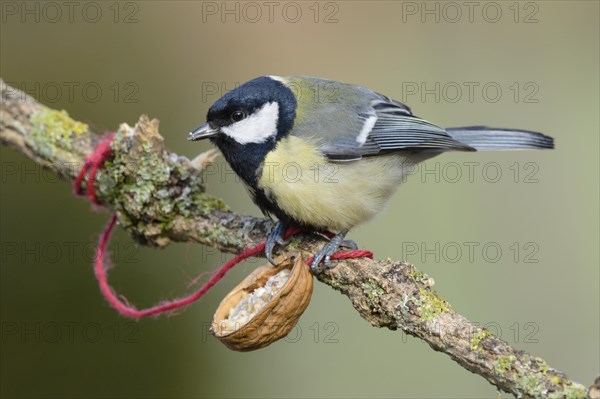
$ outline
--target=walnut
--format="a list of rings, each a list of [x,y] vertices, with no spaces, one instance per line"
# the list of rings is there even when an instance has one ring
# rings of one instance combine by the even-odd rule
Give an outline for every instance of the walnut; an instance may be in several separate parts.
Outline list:
[[[286,336],[296,324],[301,315],[309,304],[313,288],[313,277],[309,267],[303,260],[301,254],[279,260],[276,267],[269,264],[258,267],[230,292],[220,303],[215,313],[211,329],[214,335],[229,348],[238,351],[249,351],[262,348]]]

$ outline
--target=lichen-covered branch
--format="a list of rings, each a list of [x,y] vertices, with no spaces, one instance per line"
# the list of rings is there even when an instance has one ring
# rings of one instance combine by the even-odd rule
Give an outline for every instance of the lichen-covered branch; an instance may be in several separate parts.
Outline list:
[[[427,342],[434,350],[444,352],[466,369],[480,375],[497,387],[518,397],[547,398],[586,398],[585,388],[549,366],[544,360],[514,348],[459,314],[432,289],[433,280],[408,263],[386,260],[353,259],[337,262],[337,267],[321,274],[318,279],[347,296],[361,316],[374,326],[400,329]],[[192,161],[167,151],[158,130],[158,121],[142,116],[133,128],[122,123],[111,145],[113,156],[106,162],[97,178],[96,190],[102,203],[117,213],[119,222],[135,239],[147,245],[162,247],[173,241],[193,241],[234,253],[262,242],[272,225],[268,220],[239,215],[228,210],[222,201],[206,193],[202,170],[211,157],[207,153]],[[85,158],[101,139],[88,126],[69,117],[66,112],[49,109],[25,94],[0,81],[2,100],[0,111],[0,138],[3,144],[13,147],[41,165],[51,169],[66,179],[73,179],[83,164]],[[318,236],[294,237],[288,249],[313,252],[324,243]]]

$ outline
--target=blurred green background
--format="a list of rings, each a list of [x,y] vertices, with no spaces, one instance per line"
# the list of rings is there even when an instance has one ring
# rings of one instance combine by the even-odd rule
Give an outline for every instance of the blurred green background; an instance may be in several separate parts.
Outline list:
[[[435,278],[437,290],[463,315],[490,328],[511,344],[539,356],[574,379],[589,386],[599,371],[599,178],[599,3],[595,1],[477,2],[472,3],[366,1],[242,3],[234,2],[91,2],[53,3],[4,1],[2,7],[0,76],[52,107],[61,109],[101,131],[132,123],[143,113],[160,120],[167,147],[190,158],[210,145],[186,142],[187,131],[203,122],[209,104],[235,85],[260,75],[314,75],[363,85],[408,103],[418,115],[444,126],[483,124],[541,131],[556,137],[556,151],[450,154],[431,160],[402,186],[384,216],[354,230],[350,237],[382,258],[407,259]],[[398,332],[375,329],[359,317],[345,297],[318,283],[311,304],[291,337],[257,352],[242,354],[229,351],[206,331],[219,300],[262,259],[238,267],[202,300],[177,316],[130,322],[109,308],[99,292],[91,268],[94,244],[109,215],[94,211],[85,200],[73,197],[70,187],[12,150],[2,147],[1,216],[2,251],[0,393],[5,397],[341,397],[496,398],[495,388],[418,340]],[[161,251],[138,246],[121,230],[112,244],[113,261],[112,284],[139,307],[182,294],[193,276],[213,271],[229,257],[198,245],[177,244]],[[223,198],[236,212],[260,214],[219,158],[218,173],[208,176],[209,191]]]

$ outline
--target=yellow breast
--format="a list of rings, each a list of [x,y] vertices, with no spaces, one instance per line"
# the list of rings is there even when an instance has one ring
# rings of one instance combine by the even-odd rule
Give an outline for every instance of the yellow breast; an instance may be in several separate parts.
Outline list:
[[[364,158],[358,161],[342,162],[330,162],[321,154],[314,143],[294,136],[290,136],[278,142],[275,149],[266,156],[258,186],[271,195],[282,210],[299,221],[308,225],[338,231],[345,228],[350,228],[371,218],[383,209],[387,201],[403,178],[403,170],[407,169],[403,158],[398,154]]]

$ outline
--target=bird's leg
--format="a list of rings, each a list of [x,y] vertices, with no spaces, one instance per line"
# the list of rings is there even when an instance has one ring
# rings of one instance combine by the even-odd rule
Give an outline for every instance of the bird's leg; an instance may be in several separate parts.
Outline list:
[[[344,240],[345,236],[348,232],[348,229],[343,229],[336,235],[315,255],[311,264],[311,268],[314,274],[320,274],[324,269],[324,267],[333,268],[334,266],[331,262],[330,258],[337,250],[341,246],[345,246],[354,249],[358,248],[357,247],[355,242],[351,240]],[[322,260],[324,265],[325,266],[320,266]]]
[[[288,228],[285,224],[280,221],[279,220],[269,234],[266,241],[265,248],[265,255],[269,262],[275,266],[276,266],[272,256],[273,251],[276,244],[285,245],[289,242],[283,239],[283,237]]]

